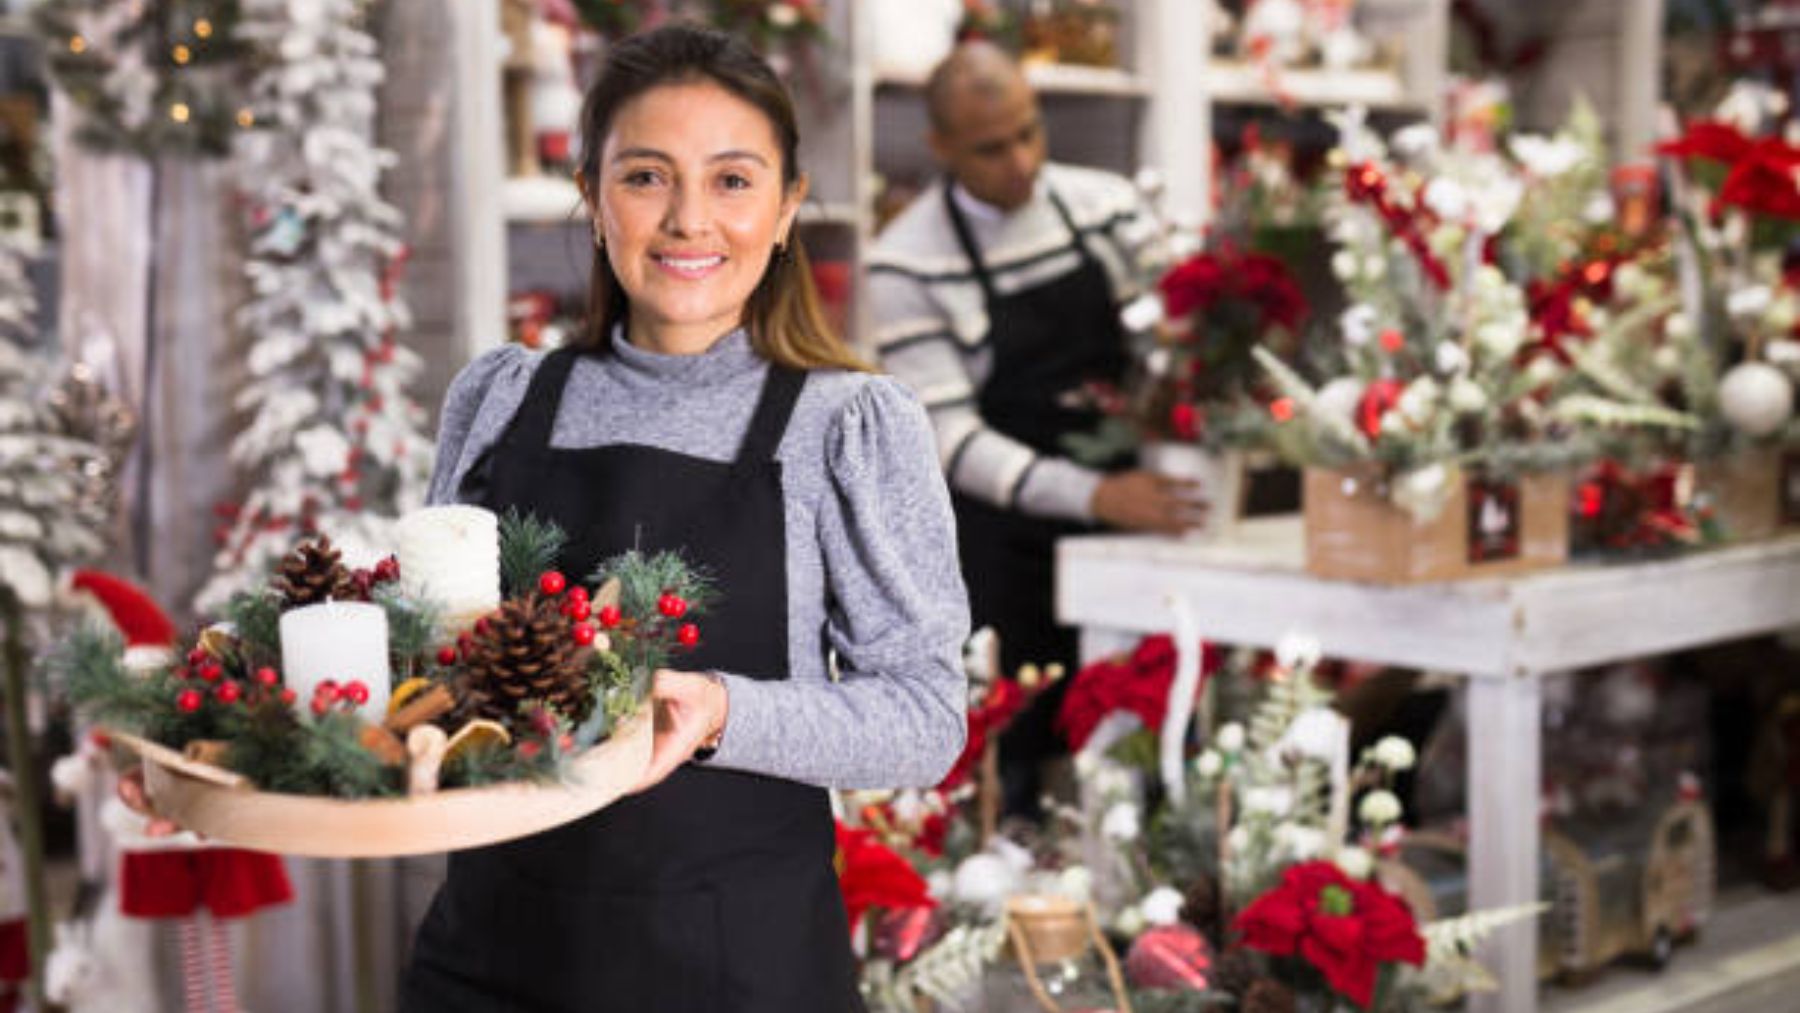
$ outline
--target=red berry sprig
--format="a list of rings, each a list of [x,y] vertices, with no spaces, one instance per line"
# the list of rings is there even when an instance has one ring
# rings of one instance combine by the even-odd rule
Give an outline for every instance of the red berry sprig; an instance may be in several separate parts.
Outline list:
[[[678,619],[685,615],[688,609],[688,602],[678,595],[672,592],[664,592],[658,600],[658,610],[665,617],[672,619]]]
[[[567,581],[564,575],[557,571],[547,571],[539,575],[538,582],[539,589],[544,595],[553,597],[562,594],[567,586]]]
[[[683,647],[691,649],[699,643],[700,637],[699,627],[693,623],[683,623],[677,631],[677,641]]]
[[[203,694],[192,686],[181,690],[176,696],[175,705],[178,711],[185,714],[192,714],[199,710],[203,702]]]

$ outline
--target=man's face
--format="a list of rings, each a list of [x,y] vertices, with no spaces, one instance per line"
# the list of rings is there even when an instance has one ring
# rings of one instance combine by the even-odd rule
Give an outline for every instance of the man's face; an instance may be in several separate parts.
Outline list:
[[[951,104],[943,125],[930,134],[932,150],[961,185],[977,199],[1007,211],[1015,210],[1031,200],[1038,174],[1046,158],[1046,139],[1039,106],[1029,87],[1021,80],[1010,83],[996,94],[969,88]]]

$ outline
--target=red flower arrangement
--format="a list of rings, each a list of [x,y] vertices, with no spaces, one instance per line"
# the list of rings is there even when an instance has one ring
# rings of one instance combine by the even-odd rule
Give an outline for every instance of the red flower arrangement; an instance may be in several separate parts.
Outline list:
[[[1431,249],[1426,236],[1434,217],[1420,206],[1408,210],[1395,201],[1390,191],[1390,181],[1379,165],[1369,162],[1349,166],[1345,171],[1345,187],[1347,195],[1354,201],[1372,206],[1394,234],[1411,252],[1425,275],[1439,290],[1448,290],[1453,284],[1447,267]]]
[[[836,846],[835,864],[851,930],[853,934],[863,915],[872,907],[893,911],[935,907],[937,902],[929,896],[927,884],[907,859],[879,842],[877,834],[872,830],[850,827],[839,821],[836,825]]]
[[[1024,708],[1034,694],[1027,691],[1014,679],[1000,678],[993,681],[980,703],[969,710],[967,717],[968,733],[964,749],[946,777],[938,786],[943,791],[954,789],[969,779],[980,760],[990,736],[999,734]]]
[[[1166,712],[1168,694],[1175,675],[1176,653],[1172,638],[1164,634],[1146,637],[1128,657],[1103,659],[1080,670],[1072,679],[1054,724],[1074,752],[1080,750],[1098,725],[1111,713],[1123,710],[1136,714],[1148,729],[1159,730]],[[1222,654],[1212,644],[1206,644],[1202,660],[1202,675],[1211,675],[1222,664]]]
[[[1410,911],[1402,900],[1374,883],[1352,879],[1330,861],[1313,861],[1291,866],[1284,873],[1282,883],[1256,899],[1235,918],[1234,929],[1242,934],[1242,945],[1277,956],[1298,956],[1320,971],[1331,988],[1366,1010],[1371,1005],[1381,965],[1397,961],[1422,966],[1427,950]]]
[[[1254,327],[1259,333],[1275,326],[1293,330],[1303,322],[1309,310],[1305,298],[1285,263],[1275,256],[1229,248],[1199,253],[1170,269],[1157,284],[1168,316],[1174,320],[1212,312],[1227,302],[1241,302],[1252,312]]]
[[[1757,215],[1800,221],[1800,184],[1796,181],[1795,170],[1800,168],[1800,149],[1776,137],[1750,138],[1730,124],[1713,121],[1692,122],[1682,136],[1657,148],[1659,154],[1688,159],[1700,159],[1720,163],[1728,170],[1712,207],[1715,215],[1724,206],[1736,206]]]

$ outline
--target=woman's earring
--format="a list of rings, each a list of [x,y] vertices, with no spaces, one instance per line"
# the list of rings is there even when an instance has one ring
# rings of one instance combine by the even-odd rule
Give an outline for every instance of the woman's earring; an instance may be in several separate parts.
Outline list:
[[[603,228],[597,221],[594,226],[594,244],[596,249],[604,249],[605,241]]]

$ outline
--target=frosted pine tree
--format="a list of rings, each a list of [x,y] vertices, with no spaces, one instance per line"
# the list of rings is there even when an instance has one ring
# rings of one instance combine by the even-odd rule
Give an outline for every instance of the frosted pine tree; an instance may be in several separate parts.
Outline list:
[[[232,592],[260,581],[274,562],[301,536],[324,530],[354,558],[370,556],[388,544],[387,528],[395,516],[422,503],[433,444],[421,431],[425,413],[406,392],[422,363],[395,339],[411,320],[394,287],[406,255],[399,212],[379,196],[379,183],[395,156],[375,146],[376,92],[384,76],[375,41],[362,27],[364,6],[352,0],[246,0],[238,33],[267,60],[253,90],[257,130],[240,147],[251,235],[247,272],[253,296],[237,320],[252,341],[247,363],[249,377],[234,406],[247,417],[230,451],[250,490],[243,502],[224,511],[214,577],[200,593],[199,609],[209,611]]]
[[[117,455],[129,439],[129,422],[118,404],[104,397],[79,370],[60,385],[37,332],[35,296],[25,270],[24,251],[0,236],[0,588],[28,610],[51,604],[58,574],[66,568],[94,560],[104,551],[114,499]]]

